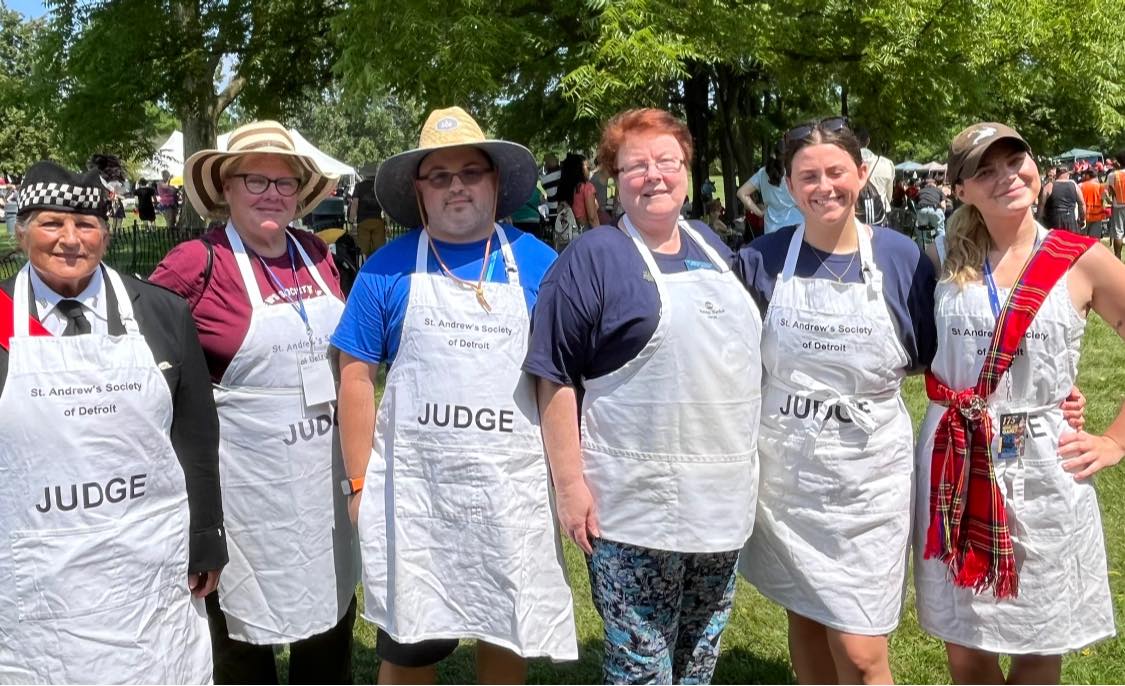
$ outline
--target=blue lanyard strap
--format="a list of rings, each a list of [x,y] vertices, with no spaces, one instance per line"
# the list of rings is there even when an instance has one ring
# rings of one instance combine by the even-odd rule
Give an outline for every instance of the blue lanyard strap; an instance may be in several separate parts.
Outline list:
[[[983,270],[983,276],[987,289],[991,308],[995,318],[999,320],[1001,309],[997,287],[992,272],[992,268],[987,254],[984,259]],[[1025,263],[1025,269],[1039,247],[1041,240],[1037,237],[1035,244]],[[1021,270],[1020,276],[1022,277],[1023,271]]]
[[[297,275],[296,266],[296,255],[293,242],[287,234],[287,248],[290,259],[290,266],[295,286],[294,291],[295,296],[291,297],[286,294],[286,289],[261,256],[255,253],[265,272],[274,287],[277,294],[297,312],[311,338],[312,333],[306,309],[300,291],[300,286]]]

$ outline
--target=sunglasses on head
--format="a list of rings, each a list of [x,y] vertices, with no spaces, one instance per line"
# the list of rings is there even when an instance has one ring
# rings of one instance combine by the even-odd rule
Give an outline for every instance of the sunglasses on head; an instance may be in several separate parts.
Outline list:
[[[835,133],[847,127],[848,123],[847,117],[837,116],[823,118],[817,122],[799,125],[791,129],[784,134],[783,140],[786,145],[799,142],[809,137],[814,131],[819,130],[825,133]]]

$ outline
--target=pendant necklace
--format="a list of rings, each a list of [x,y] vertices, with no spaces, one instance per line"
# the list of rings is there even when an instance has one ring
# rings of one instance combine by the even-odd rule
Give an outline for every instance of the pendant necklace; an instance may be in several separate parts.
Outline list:
[[[442,259],[430,234],[426,232],[430,248],[443,272],[463,288],[474,291],[479,304],[486,313],[491,313],[491,307],[485,297],[483,286],[484,280],[486,276],[492,238],[491,233],[486,242],[480,275],[476,283],[459,277],[448,267]]]

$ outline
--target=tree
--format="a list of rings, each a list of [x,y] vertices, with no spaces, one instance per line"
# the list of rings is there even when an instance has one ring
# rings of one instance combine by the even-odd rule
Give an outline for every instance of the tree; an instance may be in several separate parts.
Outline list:
[[[0,175],[18,175],[37,160],[55,156],[55,134],[45,113],[35,106],[33,95],[27,84],[32,76],[36,42],[43,29],[42,21],[26,20],[18,13],[10,10],[0,2],[0,61]]]
[[[243,111],[254,117],[280,117],[295,98],[331,81],[332,46],[327,28],[340,0],[273,0],[264,3],[247,0],[52,0],[51,32],[40,48],[44,59],[41,92],[61,99],[55,117],[67,148],[80,157],[94,150],[111,150],[124,157],[142,158],[153,153],[159,120],[145,103],[173,111],[183,132],[185,157],[198,150],[215,146],[220,115],[238,98]]]
[[[326,153],[357,168],[366,164],[381,161],[392,155],[414,147],[417,143],[419,130],[425,114],[415,102],[408,98],[389,95],[376,98],[344,98],[338,90],[325,92],[309,106],[295,109],[286,119],[289,124],[300,131]]]

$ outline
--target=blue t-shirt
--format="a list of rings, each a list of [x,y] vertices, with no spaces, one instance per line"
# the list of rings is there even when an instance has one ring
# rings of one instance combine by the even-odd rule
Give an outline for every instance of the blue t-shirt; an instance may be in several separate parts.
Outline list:
[[[416,253],[421,231],[417,229],[389,243],[372,255],[363,265],[348,297],[344,313],[331,340],[332,345],[354,357],[373,364],[392,363],[397,354],[409,298],[410,277],[416,270]],[[533,309],[543,276],[556,258],[554,250],[533,236],[508,225],[501,225],[511,244],[529,312]],[[486,240],[469,243],[450,243],[434,240],[441,258],[457,277],[474,282],[480,277]],[[500,283],[508,282],[499,238],[494,234],[490,248],[485,280]],[[432,251],[428,250],[427,272],[441,274],[441,268]]]
[[[873,227],[872,248],[875,264],[882,273],[884,296],[902,344],[910,359],[910,371],[920,371],[929,366],[936,350],[936,329],[934,321],[934,291],[936,283],[935,272],[931,261],[910,238],[891,229]],[[786,227],[774,233],[762,236],[740,250],[735,268],[757,302],[764,316],[777,280],[783,269],[790,242],[797,227]],[[795,275],[802,278],[822,278],[835,280],[829,269],[849,283],[861,282],[861,266],[857,255],[821,252],[803,241],[795,268]]]
[[[530,374],[581,390],[583,378],[597,378],[620,368],[639,354],[655,332],[660,314],[659,294],[643,258],[626,232],[612,226],[599,226],[584,233],[565,249],[543,281],[533,317],[529,349],[522,369]],[[672,255],[652,253],[660,273],[675,273],[698,269],[716,269],[714,264],[700,246],[683,234],[680,252]],[[730,250],[712,230],[702,223],[694,221],[690,223],[729,266],[734,258]]]

